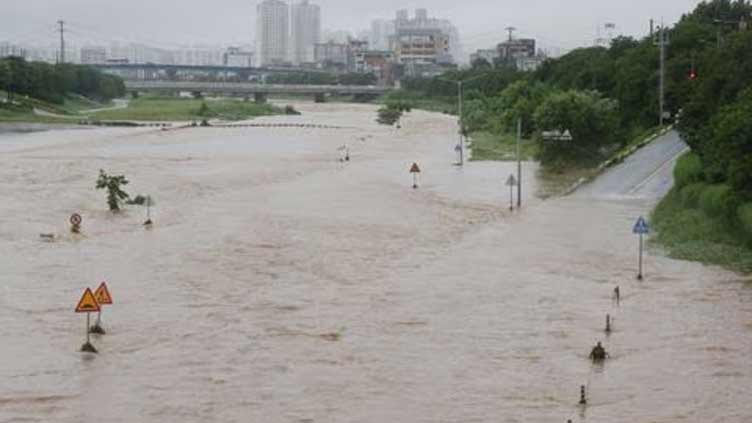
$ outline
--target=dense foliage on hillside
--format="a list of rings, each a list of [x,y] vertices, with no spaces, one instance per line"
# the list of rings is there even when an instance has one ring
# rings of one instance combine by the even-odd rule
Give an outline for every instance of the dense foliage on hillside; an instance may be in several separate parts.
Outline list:
[[[11,57],[0,59],[0,88],[8,92],[9,96],[18,95],[27,96],[57,104],[63,104],[66,95],[77,94],[96,100],[106,101],[125,95],[125,87],[123,81],[118,77],[107,75],[87,66],[68,64],[53,65],[41,62],[28,62],[21,58]]]

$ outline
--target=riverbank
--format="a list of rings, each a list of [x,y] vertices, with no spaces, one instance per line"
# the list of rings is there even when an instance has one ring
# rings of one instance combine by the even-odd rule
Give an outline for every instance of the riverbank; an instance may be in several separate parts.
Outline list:
[[[712,185],[700,181],[694,175],[697,161],[692,154],[687,154],[679,160],[675,169],[676,184],[670,192],[657,206],[653,212],[652,218],[657,234],[652,240],[654,244],[664,247],[671,258],[694,261],[706,264],[719,265],[738,272],[752,273],[752,203],[740,205],[730,197],[728,188],[723,185]]]
[[[258,104],[237,99],[218,99],[214,98],[202,99],[167,97],[154,97],[150,96],[137,98],[130,101],[128,107],[115,110],[106,110],[92,114],[91,118],[99,120],[137,121],[187,121],[207,119],[217,119],[233,121],[250,119],[261,116],[284,114],[284,110],[271,104]]]

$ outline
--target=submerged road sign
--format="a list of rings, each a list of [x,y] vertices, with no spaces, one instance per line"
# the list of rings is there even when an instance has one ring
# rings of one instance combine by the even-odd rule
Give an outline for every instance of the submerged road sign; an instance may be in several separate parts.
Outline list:
[[[518,182],[514,176],[513,174],[510,174],[509,178],[507,179],[506,184],[510,189],[510,210],[511,212],[514,208],[513,197],[513,189],[516,185],[517,187]]]
[[[649,233],[649,226],[646,220],[641,216],[640,216],[633,228],[633,233],[639,235],[639,267],[637,279],[642,281],[643,277],[643,236]]]
[[[90,342],[90,314],[93,312],[100,312],[101,308],[97,302],[95,297],[91,290],[87,288],[79,301],[75,311],[77,313],[86,313],[87,318],[86,321],[86,343],[81,348],[82,352],[98,353],[96,349]]]
[[[413,184],[413,188],[416,189],[418,188],[417,180],[417,176],[421,171],[417,163],[413,163],[410,169],[410,172],[413,176],[414,183]]]
[[[75,226],[77,226],[81,224],[82,222],[82,218],[80,214],[76,213],[75,213],[71,215],[70,219],[70,223]]]
[[[634,226],[633,229],[633,233],[642,235],[650,233],[649,232],[649,227],[647,222],[641,215],[637,221]]]
[[[112,298],[108,289],[106,282],[103,281],[94,293],[95,301],[100,305],[109,305],[113,304]]]
[[[99,305],[94,295],[88,287],[77,304],[75,311],[77,313],[85,313],[98,312],[101,310]]]

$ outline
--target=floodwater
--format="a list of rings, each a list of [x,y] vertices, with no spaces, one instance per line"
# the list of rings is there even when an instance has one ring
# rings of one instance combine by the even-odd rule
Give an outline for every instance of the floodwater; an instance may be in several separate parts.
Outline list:
[[[650,211],[661,177],[626,195],[578,195],[544,201],[535,199],[535,166],[524,165],[525,209],[510,214],[505,179],[515,169],[512,163],[473,163],[463,168],[453,167],[456,125],[450,116],[411,112],[400,131],[375,125],[372,106],[306,104],[303,116],[264,118],[270,122],[314,122],[343,128],[202,128],[160,132],[149,129],[104,129],[2,135],[0,142],[0,422],[14,422],[394,422],[752,422],[752,286],[740,276],[711,267],[668,259],[651,247],[646,254],[646,281],[636,282],[637,239],[630,232],[635,218]],[[135,205],[117,217],[105,212],[105,195],[93,189],[99,168],[130,178],[129,193],[154,196],[154,229],[143,229],[144,211]],[[85,318],[72,312],[85,286],[95,288],[102,279],[108,281],[115,303],[102,314],[108,335],[91,339],[101,353],[95,356],[77,352],[84,340]],[[590,347],[600,339],[613,357],[600,367],[587,360]],[[84,215],[82,236],[68,234],[67,219],[73,211]],[[408,170],[414,160],[424,169],[415,191]],[[340,164],[337,147],[348,143],[353,160]],[[588,407],[578,407],[580,384],[588,387]],[[615,317],[613,334],[604,335],[605,314]],[[41,242],[39,233],[56,233],[57,242]],[[610,294],[619,284],[622,303],[617,307]]]

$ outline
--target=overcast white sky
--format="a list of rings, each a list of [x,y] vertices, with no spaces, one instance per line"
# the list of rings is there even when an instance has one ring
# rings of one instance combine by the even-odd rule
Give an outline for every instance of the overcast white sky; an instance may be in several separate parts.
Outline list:
[[[676,22],[682,14],[692,10],[700,1],[678,0],[376,0],[311,0],[322,7],[322,29],[358,32],[369,28],[371,19],[392,17],[397,9],[427,8],[431,16],[451,19],[459,29],[466,54],[476,49],[492,47],[505,36],[504,27],[513,26],[519,28],[518,35],[536,37],[543,47],[568,49],[592,44],[598,26],[610,22],[617,24],[617,33],[640,36],[648,32],[650,17],[670,23]],[[0,39],[33,44],[50,44],[55,42],[55,21],[65,19],[70,30],[67,40],[74,45],[97,43],[106,45],[113,41],[135,41],[167,47],[179,45],[251,43],[254,39],[255,8],[258,1],[244,0],[4,0],[0,17]]]

